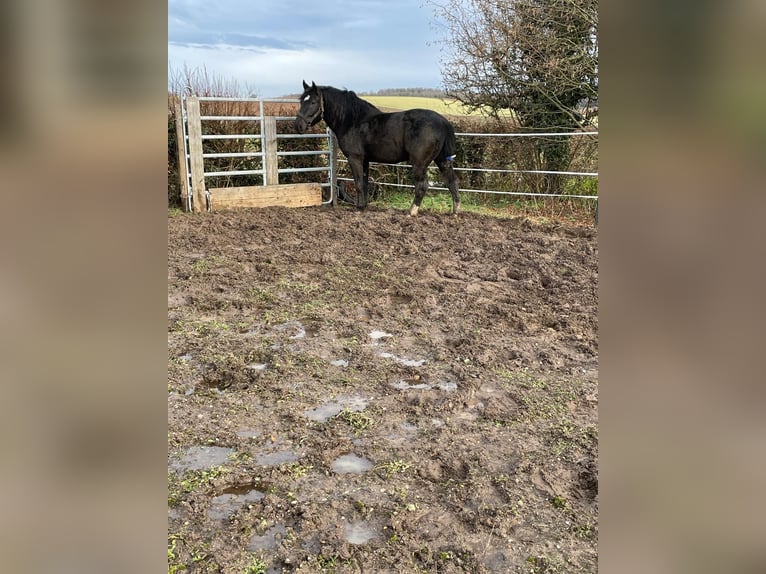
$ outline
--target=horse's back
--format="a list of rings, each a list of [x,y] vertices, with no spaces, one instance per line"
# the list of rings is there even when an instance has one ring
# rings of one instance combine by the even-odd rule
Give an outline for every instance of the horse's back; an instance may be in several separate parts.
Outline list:
[[[382,112],[368,116],[360,126],[359,131],[368,159],[384,163],[396,163],[416,158],[420,161],[429,162],[437,156],[446,141],[454,139],[454,131],[449,121],[442,115],[432,110],[416,108],[404,111],[390,113]]]

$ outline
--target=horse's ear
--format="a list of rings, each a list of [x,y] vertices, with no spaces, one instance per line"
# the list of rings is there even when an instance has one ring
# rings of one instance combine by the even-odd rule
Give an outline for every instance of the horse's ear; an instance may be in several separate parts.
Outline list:
[[[308,84],[307,84],[304,79],[303,82],[303,86],[304,90],[308,90],[309,88]]]
[[[314,81],[312,81],[312,86],[311,86],[313,90],[316,90],[317,87]]]

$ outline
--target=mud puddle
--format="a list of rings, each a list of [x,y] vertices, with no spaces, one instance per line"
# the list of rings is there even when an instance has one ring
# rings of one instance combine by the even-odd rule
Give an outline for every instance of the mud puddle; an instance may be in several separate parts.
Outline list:
[[[227,489],[221,494],[212,498],[207,513],[208,518],[215,520],[223,520],[227,519],[247,504],[257,502],[264,498],[265,494],[251,485],[240,486]]]
[[[325,422],[346,409],[357,412],[360,412],[366,409],[371,399],[360,396],[341,396],[329,401],[320,406],[304,411],[303,415],[310,420],[318,422]]]
[[[347,523],[344,528],[343,533],[343,538],[351,544],[358,545],[363,545],[379,537],[380,535],[379,530],[370,523],[362,521],[356,521],[358,522]]]
[[[235,454],[235,449],[215,446],[195,446],[187,449],[179,459],[172,459],[169,463],[169,468],[177,472],[182,473],[192,470],[200,470],[223,465],[230,462],[230,457]]]
[[[369,470],[373,467],[373,463],[368,459],[352,454],[347,454],[336,458],[331,464],[331,469],[338,474],[358,474],[363,473]]]

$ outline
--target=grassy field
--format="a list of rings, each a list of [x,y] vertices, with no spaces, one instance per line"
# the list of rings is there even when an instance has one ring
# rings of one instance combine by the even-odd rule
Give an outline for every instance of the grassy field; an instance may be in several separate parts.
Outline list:
[[[382,110],[387,112],[419,108],[429,109],[445,115],[465,116],[470,115],[480,115],[479,111],[470,113],[461,103],[453,99],[448,99],[424,97],[394,96],[363,96],[363,98]]]

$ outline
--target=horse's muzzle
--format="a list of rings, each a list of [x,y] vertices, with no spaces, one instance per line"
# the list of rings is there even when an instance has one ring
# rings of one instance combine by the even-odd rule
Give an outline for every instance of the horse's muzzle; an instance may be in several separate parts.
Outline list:
[[[296,131],[301,134],[305,132],[308,126],[307,122],[301,117],[299,116],[295,118],[294,125]]]

